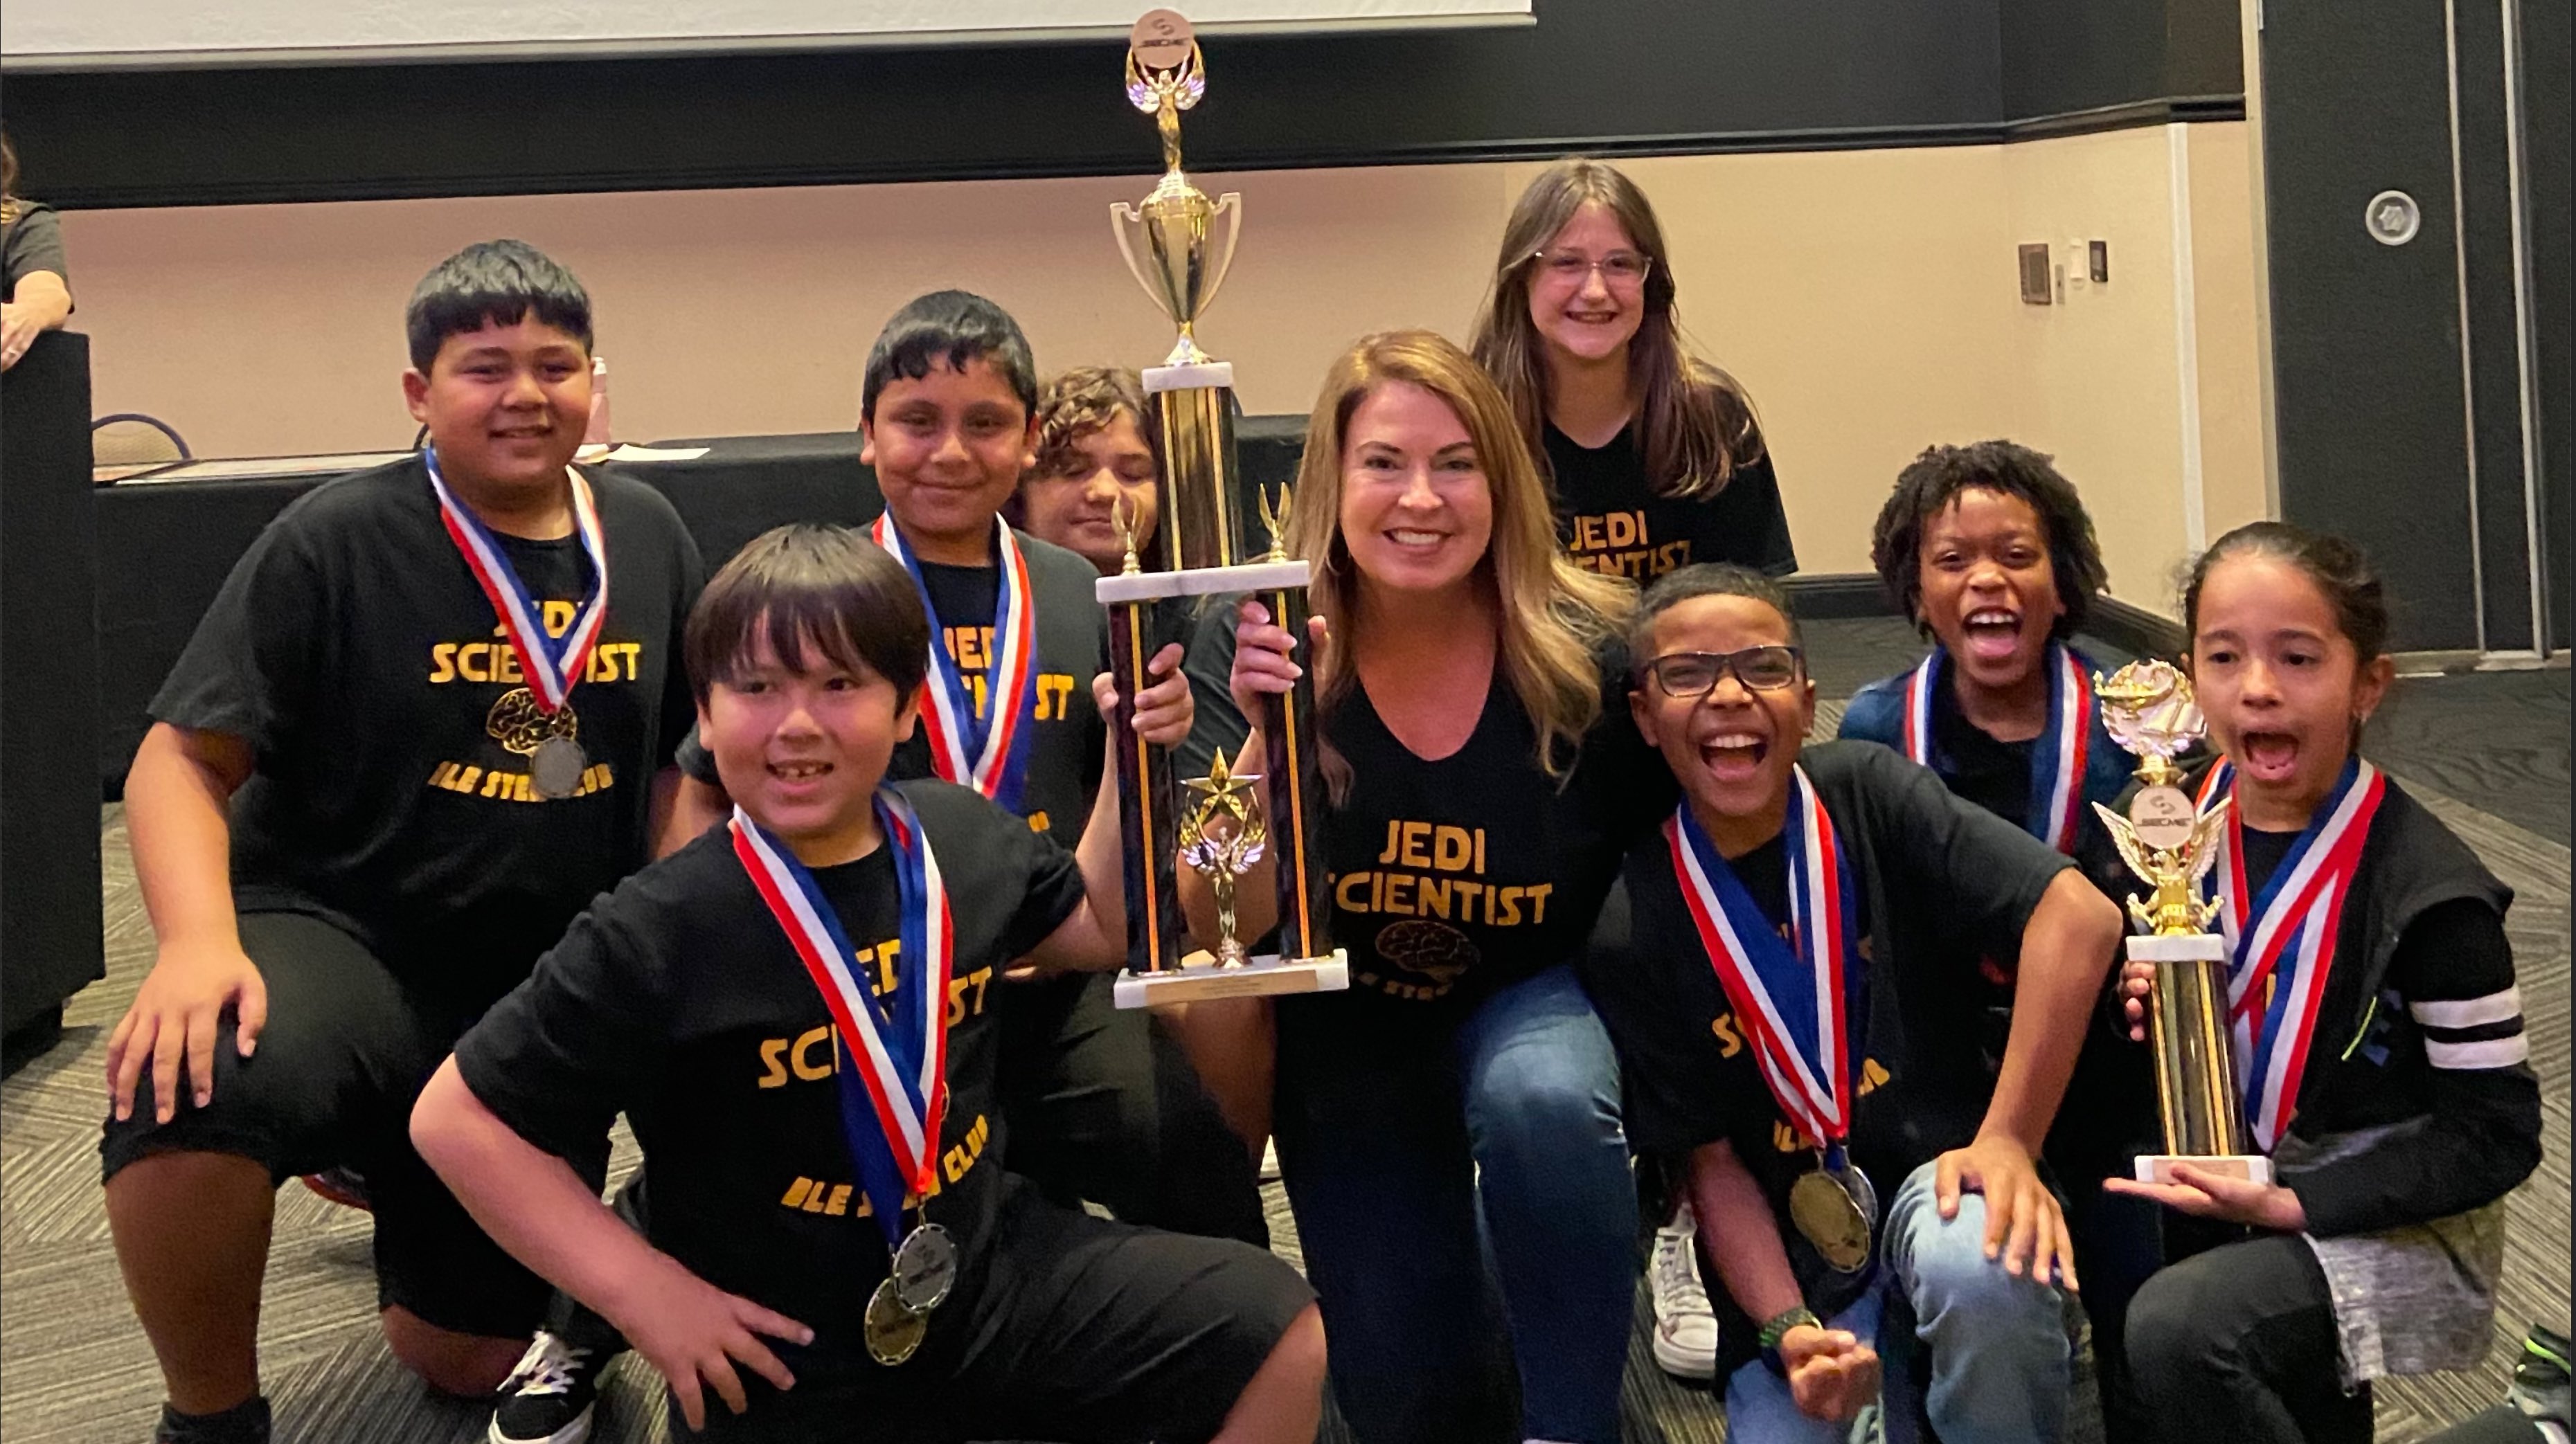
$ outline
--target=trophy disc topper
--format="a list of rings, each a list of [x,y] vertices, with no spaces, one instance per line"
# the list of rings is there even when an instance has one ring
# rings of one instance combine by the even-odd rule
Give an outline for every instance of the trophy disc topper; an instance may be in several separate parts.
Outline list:
[[[1179,113],[1195,106],[1205,94],[1205,61],[1190,23],[1175,11],[1159,8],[1144,15],[1134,27],[1125,64],[1125,93],[1133,106],[1156,118],[1166,172],[1141,204],[1112,203],[1113,231],[1132,274],[1178,328],[1178,338],[1165,366],[1196,366],[1211,361],[1195,341],[1194,328],[1229,270],[1242,222],[1240,195],[1229,193],[1214,202],[1188,180],[1182,169]],[[1217,219],[1230,211],[1233,217],[1221,239],[1216,234]],[[1145,244],[1141,260],[1132,233],[1142,231]]]

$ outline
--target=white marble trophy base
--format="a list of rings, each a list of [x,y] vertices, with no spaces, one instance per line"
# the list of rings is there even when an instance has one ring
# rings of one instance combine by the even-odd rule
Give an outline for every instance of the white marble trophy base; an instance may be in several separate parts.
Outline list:
[[[1211,360],[1193,364],[1181,364],[1147,368],[1141,374],[1142,389],[1149,395],[1213,387],[1231,389],[1234,381],[1231,363]]]
[[[2140,1182],[2161,1184],[2178,1182],[2171,1171],[2178,1164],[2185,1164],[2209,1174],[2240,1179],[2260,1185],[2269,1185],[2273,1180],[2272,1159],[2259,1155],[2234,1156],[2140,1155],[2133,1160],[2135,1178]]]
[[[1305,587],[1311,581],[1311,564],[1301,560],[1278,562],[1262,562],[1178,571],[1126,573],[1098,578],[1095,583],[1095,600],[1104,605],[1231,593],[1257,593]]]
[[[2134,962],[2226,961],[2228,957],[2227,943],[2223,936],[2215,934],[2184,934],[2180,935],[2129,935],[2125,940],[2127,959]]]
[[[1337,948],[1329,956],[1305,959],[1284,959],[1276,955],[1257,955],[1238,968],[1219,968],[1205,950],[1191,952],[1177,969],[1150,973],[1122,972],[1114,982],[1114,1003],[1122,1009],[1227,998],[1338,991],[1348,988],[1347,953]]]

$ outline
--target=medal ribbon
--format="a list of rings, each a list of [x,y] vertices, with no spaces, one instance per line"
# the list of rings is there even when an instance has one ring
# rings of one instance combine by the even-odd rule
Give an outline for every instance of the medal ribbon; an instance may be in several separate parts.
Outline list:
[[[946,1010],[953,959],[950,909],[939,867],[911,805],[891,787],[881,787],[871,804],[896,867],[899,907],[899,955],[890,1005],[870,988],[835,910],[788,847],[737,806],[731,825],[735,854],[819,991],[835,1024],[841,1051],[836,1070],[843,1126],[855,1168],[891,1251],[900,1242],[906,1197],[927,1198],[932,1191],[945,1106]]]
[[[1783,835],[1794,946],[1782,940],[1683,803],[1665,827],[1680,888],[1706,952],[1775,1098],[1797,1127],[1827,1148],[1829,1167],[1839,1168],[1851,1122],[1855,1066],[1849,1050],[1852,1016],[1862,1010],[1867,980],[1858,954],[1857,901],[1848,864],[1820,798],[1801,768],[1792,768],[1792,795]]]
[[[2029,805],[2024,829],[2063,854],[2074,854],[2081,811],[2079,806],[2097,703],[2085,681],[2082,665],[2071,650],[2052,639],[2043,665],[2054,677],[2046,728],[2031,747]],[[1937,646],[1909,676],[1901,719],[1901,751],[1918,765],[1931,766],[1933,698],[1948,657]]]
[[[2214,868],[2222,900],[2220,918],[2230,953],[2229,999],[2234,1048],[2242,1066],[2247,1115],[2258,1145],[2269,1154],[2293,1117],[2345,903],[2374,817],[2385,794],[2385,777],[2357,755],[2349,759],[2333,790],[2260,891],[2250,890],[2244,870],[2242,809],[2232,807],[2225,835],[2223,866]],[[2234,792],[2234,769],[2222,760],[2202,784],[2202,803]]]
[[[542,610],[531,598],[497,539],[474,512],[457,501],[446,485],[434,448],[423,453],[444,527],[492,605],[508,637],[533,696],[542,711],[551,714],[564,707],[588,665],[608,611],[609,579],[603,536],[588,482],[579,472],[567,467],[576,530],[593,566],[594,582],[561,639],[551,638],[542,623]]]
[[[919,566],[888,512],[874,522],[870,531],[877,544],[901,562],[914,581],[933,628],[921,718],[938,778],[974,789],[1015,814],[1021,810],[1034,676],[1034,617],[1027,565],[1008,523],[996,516],[1000,577],[992,628],[996,651],[986,675],[987,705],[980,718],[962,668],[941,641],[941,623]]]

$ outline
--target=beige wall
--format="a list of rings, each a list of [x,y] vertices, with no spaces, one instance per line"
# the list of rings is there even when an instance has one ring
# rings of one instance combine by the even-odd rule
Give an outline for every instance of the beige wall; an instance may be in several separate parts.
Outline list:
[[[2121,597],[2159,607],[2186,542],[2186,391],[2195,398],[2204,523],[2261,512],[2244,127],[2216,124],[2118,133],[2005,146],[1643,159],[1627,163],[1663,215],[1690,333],[1751,389],[1770,434],[1805,571],[1866,571],[1868,525],[1896,471],[1927,443],[2009,435],[2058,454],[2097,515]],[[517,234],[566,260],[594,293],[621,438],[831,430],[853,425],[858,371],[879,322],[905,298],[943,284],[983,291],[1015,311],[1046,369],[1102,359],[1150,365],[1169,347],[1169,330],[1124,270],[1107,230],[1107,206],[1147,189],[1143,177],[92,212],[64,218],[83,326],[94,336],[96,409],[161,415],[206,456],[401,447],[414,429],[400,403],[401,304],[426,266],[468,240]],[[1243,403],[1254,413],[1303,412],[1326,365],[1357,334],[1393,325],[1426,325],[1463,338],[1482,294],[1505,209],[1536,166],[1470,164],[1200,176],[1246,197],[1247,242],[1201,334],[1209,350],[1234,362]],[[2045,309],[2017,302],[2014,242],[2110,239],[2114,281]],[[2198,387],[2186,387],[2178,349],[2184,316],[2197,340]]]

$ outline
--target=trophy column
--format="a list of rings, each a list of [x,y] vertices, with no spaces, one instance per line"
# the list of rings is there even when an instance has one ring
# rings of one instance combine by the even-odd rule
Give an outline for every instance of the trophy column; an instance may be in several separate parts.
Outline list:
[[[1169,762],[1135,736],[1130,698],[1147,682],[1143,669],[1162,639],[1154,624],[1168,603],[1196,606],[1219,594],[1257,596],[1303,639],[1310,568],[1281,549],[1286,506],[1264,507],[1272,538],[1269,556],[1239,565],[1243,531],[1237,505],[1231,366],[1200,351],[1193,331],[1230,263],[1243,214],[1238,195],[1211,201],[1180,169],[1179,116],[1205,94],[1204,61],[1186,19],[1161,9],[1139,20],[1126,63],[1127,98],[1157,120],[1167,170],[1141,205],[1113,204],[1113,231],[1131,272],[1179,331],[1165,364],[1142,373],[1160,448],[1161,571],[1143,572],[1132,533],[1122,574],[1098,581],[1095,595],[1111,612],[1112,662],[1123,699],[1111,723],[1117,757],[1133,968],[1115,980],[1118,1007],[1347,988],[1347,958],[1329,944],[1323,883],[1314,861],[1314,811],[1320,798],[1311,678],[1268,704],[1258,719],[1267,745],[1260,774],[1240,775],[1220,756],[1207,776],[1175,784]],[[1279,945],[1274,953],[1253,956],[1234,925],[1238,885],[1268,859],[1276,876]],[[1200,872],[1217,898],[1221,935],[1212,951],[1185,952],[1172,879],[1181,865]],[[1220,240],[1218,218],[1232,217]],[[1200,625],[1225,625],[1211,614]]]
[[[2171,1182],[2175,1163],[2263,1184],[2271,1180],[2271,1160],[2251,1147],[2230,1032],[2226,939],[2207,930],[2219,904],[2199,898],[2197,887],[2215,862],[2226,813],[2224,803],[2202,814],[2177,784],[2181,774],[2171,761],[2201,736],[2205,727],[2186,678],[2164,661],[2126,665],[2107,680],[2094,678],[2107,732],[2123,749],[2143,759],[2135,774],[2143,785],[2132,797],[2126,818],[2094,804],[2131,871],[2154,887],[2150,899],[2128,898],[2127,911],[2143,933],[2126,938],[2126,958],[2154,966],[2148,1021],[2165,1153],[2137,1157],[2134,1172],[2141,1182]]]

